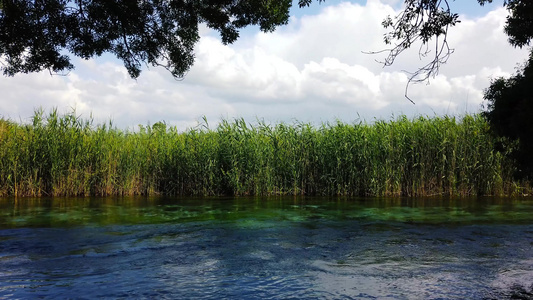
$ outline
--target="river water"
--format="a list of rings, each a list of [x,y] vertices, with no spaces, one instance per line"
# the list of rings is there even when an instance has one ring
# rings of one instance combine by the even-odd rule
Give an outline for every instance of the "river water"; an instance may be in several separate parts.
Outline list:
[[[67,298],[277,299],[533,299],[533,198],[414,199],[234,198],[159,198],[110,198],[0,199],[0,299]]]

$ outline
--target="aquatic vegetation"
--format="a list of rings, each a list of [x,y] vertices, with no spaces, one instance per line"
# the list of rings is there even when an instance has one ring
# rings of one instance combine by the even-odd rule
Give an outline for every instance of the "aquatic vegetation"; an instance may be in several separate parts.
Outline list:
[[[500,152],[495,150],[496,139],[490,134],[487,122],[481,116],[447,117],[421,117],[412,119],[402,116],[393,120],[348,124],[340,122],[322,124],[317,127],[304,123],[284,124],[246,123],[243,119],[223,120],[216,129],[209,129],[207,125],[180,132],[176,128],[160,122],[150,126],[140,126],[139,131],[118,130],[111,122],[94,125],[92,120],[84,120],[72,113],[61,116],[54,110],[46,116],[42,111],[36,111],[31,124],[21,124],[0,118],[0,196],[40,196],[168,195],[318,195],[385,196],[478,195],[497,195],[525,193],[529,183],[513,181],[512,175],[516,166]]]

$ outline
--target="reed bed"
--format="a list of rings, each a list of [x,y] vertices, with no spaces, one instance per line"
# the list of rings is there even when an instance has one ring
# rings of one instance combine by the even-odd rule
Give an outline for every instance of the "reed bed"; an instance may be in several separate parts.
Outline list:
[[[96,196],[119,195],[196,195],[201,196],[224,195],[335,195],[358,196],[505,195],[525,193],[524,183],[514,182],[512,176],[515,166],[504,154],[495,150],[496,139],[490,134],[488,124],[478,115],[459,117],[422,117],[410,119],[404,116],[388,121],[348,124],[340,122],[328,123],[317,127],[304,123],[270,125],[260,122],[252,125],[239,118],[233,121],[224,120],[214,129],[209,129],[206,122],[199,127],[181,132],[163,123],[140,127],[138,132],[118,130],[110,123],[94,125],[91,120],[83,120],[74,113],[60,115],[54,110],[47,115],[40,111],[36,112],[30,124],[21,124],[0,118],[0,196]]]

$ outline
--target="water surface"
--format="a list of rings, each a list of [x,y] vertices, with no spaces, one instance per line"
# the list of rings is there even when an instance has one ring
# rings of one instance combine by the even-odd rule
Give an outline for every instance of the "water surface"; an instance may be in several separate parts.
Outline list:
[[[141,298],[284,299],[291,298],[322,299],[533,299],[533,200],[529,198],[415,199],[235,198],[192,199],[174,198],[56,198],[52,199],[0,199],[0,298]]]

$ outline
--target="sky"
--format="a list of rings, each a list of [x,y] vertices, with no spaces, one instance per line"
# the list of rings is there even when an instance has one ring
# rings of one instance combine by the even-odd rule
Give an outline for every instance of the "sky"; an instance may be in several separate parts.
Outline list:
[[[404,97],[408,76],[404,71],[414,71],[425,64],[415,49],[402,54],[392,66],[385,67],[377,61],[384,59],[384,54],[372,55],[365,52],[384,50],[382,20],[388,15],[398,15],[403,1],[394,0],[340,1],[328,0],[320,4],[316,1],[308,8],[293,7],[289,24],[278,28],[274,33],[262,33],[256,28],[248,28],[243,31],[239,40],[231,45],[223,46],[217,33],[202,26],[200,40],[195,49],[196,62],[183,80],[177,82],[166,69],[155,67],[144,68],[139,78],[131,79],[120,61],[108,55],[90,60],[83,60],[72,57],[76,69],[65,76],[51,75],[48,71],[0,78],[0,117],[26,123],[40,107],[47,113],[56,108],[60,114],[74,112],[82,118],[93,118],[95,123],[112,121],[118,128],[135,130],[139,124],[147,125],[162,121],[183,130],[197,126],[205,116],[212,128],[222,119],[242,118],[251,123],[261,120],[270,123],[308,122],[315,124],[339,121],[350,123],[362,121],[389,120],[403,114],[409,117],[453,115],[459,116],[480,112],[483,104],[483,90],[489,86],[491,78],[514,75],[518,65],[527,59],[528,49],[515,49],[508,44],[503,28],[507,12],[502,6],[503,0],[495,0],[493,4],[480,7],[475,0],[451,1],[452,9],[460,14],[461,23],[450,29],[448,41],[454,51],[447,64],[441,67],[439,75],[426,84],[411,85],[408,92],[415,106]]]

